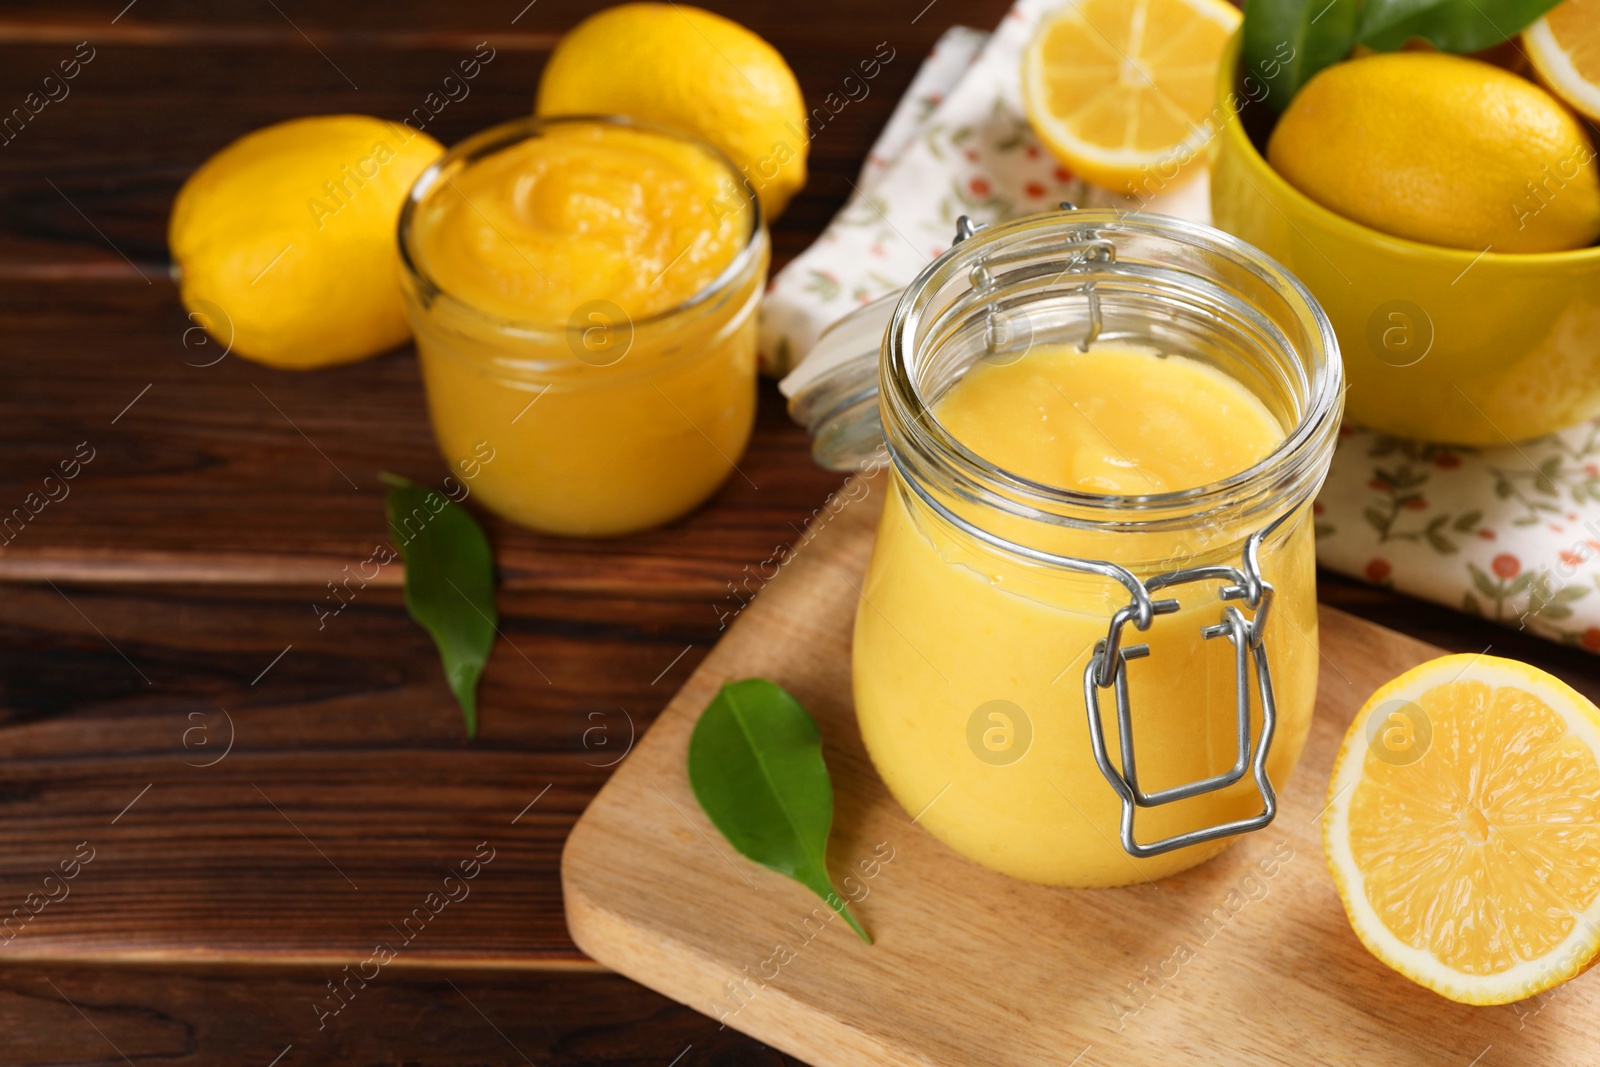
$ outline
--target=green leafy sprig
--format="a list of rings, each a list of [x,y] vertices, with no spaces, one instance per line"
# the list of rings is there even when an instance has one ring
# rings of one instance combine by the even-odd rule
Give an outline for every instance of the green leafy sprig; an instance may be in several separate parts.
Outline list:
[[[761,678],[726,683],[700,716],[688,748],[688,776],[696,799],[716,827],[741,854],[808,887],[844,918],[863,941],[872,942],[833,887],[826,866],[826,852],[833,814],[833,789],[823,757],[819,732],[810,714],[782,687]]]
[[[432,636],[440,655],[446,679],[462,711],[469,740],[477,734],[476,688],[497,633],[493,559],[485,533],[469,512],[440,493],[386,472],[381,479],[391,487],[385,501],[391,537],[402,553],[405,567],[405,599],[409,615]]]
[[[1561,0],[1245,0],[1240,65],[1269,85],[1268,102],[1281,113],[1296,93],[1319,71],[1346,58],[1359,43],[1377,51],[1392,51],[1415,39],[1427,41],[1443,51],[1463,54],[1481,51],[1513,38]]]

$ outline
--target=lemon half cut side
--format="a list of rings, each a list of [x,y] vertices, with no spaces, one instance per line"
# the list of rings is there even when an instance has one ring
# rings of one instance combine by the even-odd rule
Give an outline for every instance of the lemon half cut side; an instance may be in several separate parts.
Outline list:
[[[1240,23],[1240,11],[1221,0],[1070,0],[1044,17],[1023,54],[1023,98],[1031,125],[1050,152],[1087,180],[1120,194],[1154,195],[1198,171],[1211,136],[1216,74],[1227,40]]]
[[[1553,987],[1585,970],[1600,952],[1600,713],[1585,696],[1543,671],[1515,661],[1487,656],[1445,656],[1410,670],[1378,690],[1356,715],[1335,763],[1323,825],[1326,859],[1354,931],[1372,954],[1401,975],[1454,1001],[1482,1005],[1512,1003]]]
[[[1592,121],[1600,122],[1600,18],[1593,9],[1594,0],[1567,0],[1533,23],[1522,35],[1523,47],[1539,79],[1566,103]]]

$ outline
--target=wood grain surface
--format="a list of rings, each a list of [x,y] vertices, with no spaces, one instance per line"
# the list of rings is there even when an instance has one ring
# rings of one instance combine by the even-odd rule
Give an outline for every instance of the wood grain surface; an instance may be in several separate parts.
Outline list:
[[[777,1067],[798,1062],[619,976],[600,972],[547,971],[519,975],[513,981],[489,972],[390,970],[348,997],[347,1006],[319,1030],[313,1006],[328,1000],[327,973],[310,968],[197,968],[45,966],[0,969],[0,1066],[11,1067],[71,1064],[185,1067],[262,1067],[312,1063],[352,1065],[433,1064],[461,1067],[489,1064],[585,1067],[596,1064],[676,1065]]]
[[[0,1064],[308,1064],[672,1064],[786,1062],[757,1043],[582,960],[563,922],[557,858],[571,824],[607,778],[629,722],[642,731],[721,634],[720,620],[750,597],[746,576],[800,531],[839,479],[810,465],[804,437],[767,386],[746,470],[701,512],[667,529],[602,544],[553,540],[489,521],[501,573],[502,634],[483,684],[483,737],[467,746],[426,637],[407,621],[389,568],[322,630],[312,609],[346,565],[365,559],[385,530],[374,475],[385,468],[425,481],[440,478],[409,349],[351,367],[303,375],[272,371],[204,348],[176,302],[163,236],[173,194],[196,164],[251,128],[304,114],[355,111],[397,119],[412,111],[457,60],[488,40],[497,57],[427,129],[445,143],[527,111],[549,48],[599,0],[345,0],[10,0],[0,11],[0,113],[9,112],[83,41],[96,51],[70,89],[0,148],[0,513],[11,509],[83,441],[96,451],[70,492],[0,548],[0,916],[21,904],[82,841],[96,851],[70,889],[0,947]],[[868,146],[929,46],[948,25],[994,26],[1006,0],[821,0],[805,5],[714,0],[704,4],[754,27],[788,56],[812,105],[882,41],[897,50],[866,98],[852,103],[811,143],[811,182],[773,231],[778,263],[807,246],[845,199]],[[1326,574],[1323,598],[1455,650],[1495,649],[1539,662],[1596,694],[1592,658]],[[448,906],[346,1013],[320,1031],[310,1005],[338,968],[364,960],[373,933],[401,920],[481,840],[498,850],[466,901]],[[211,768],[228,721],[235,747]]]
[[[1240,1065],[1325,1063],[1562,1065],[1588,1061],[1599,1038],[1600,983],[1582,977],[1549,996],[1488,1010],[1451,1003],[1387,970],[1367,953],[1350,930],[1321,856],[1320,823],[1332,763],[1351,717],[1378,685],[1441,650],[1326,607],[1320,617],[1322,662],[1315,719],[1295,777],[1278,785],[1280,812],[1269,828],[1242,837],[1218,858],[1170,878],[1122,889],[1063,890],[1021,883],[964,860],[914,824],[875,775],[856,729],[850,690],[850,634],[884,489],[880,485],[821,529],[717,646],[587,810],[568,838],[562,868],[568,922],[578,946],[601,962],[818,1067],[938,1064]],[[836,796],[829,865],[838,885],[853,876],[852,909],[875,939],[868,947],[802,887],[733,853],[695,802],[686,774],[688,740],[700,713],[725,680],[768,677],[790,690],[817,719]]]

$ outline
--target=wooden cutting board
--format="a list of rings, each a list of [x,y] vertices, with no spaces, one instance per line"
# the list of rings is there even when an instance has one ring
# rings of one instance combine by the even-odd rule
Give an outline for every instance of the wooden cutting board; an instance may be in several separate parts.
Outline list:
[[[765,586],[589,807],[567,841],[562,866],[567,921],[576,944],[598,961],[762,1041],[818,1065],[953,1064],[1149,1065],[1154,1064],[1435,1064],[1444,1067],[1594,1063],[1600,1046],[1600,981],[1590,976],[1522,1005],[1475,1009],[1446,1001],[1387,970],[1364,950],[1348,926],[1321,856],[1319,818],[1337,745],[1359,705],[1379,684],[1440,650],[1329,608],[1320,616],[1323,663],[1315,721],[1297,775],[1282,789],[1278,820],[1202,866],[1158,883],[1115,890],[1058,890],[1013,881],[959,857],[913,823],[877,779],[857,733],[850,695],[850,630],[884,488],[871,482],[865,499],[819,512],[793,559]],[[877,943],[863,945],[842,922],[811,919],[819,902],[800,886],[738,856],[698,808],[685,775],[687,743],[698,714],[726,679],[768,677],[791,690],[818,720],[837,793],[829,863],[837,884],[849,873],[858,879],[854,909]]]

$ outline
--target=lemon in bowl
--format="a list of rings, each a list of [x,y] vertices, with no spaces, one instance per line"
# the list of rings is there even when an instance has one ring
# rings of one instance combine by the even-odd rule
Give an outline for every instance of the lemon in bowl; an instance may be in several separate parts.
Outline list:
[[[1265,104],[1246,104],[1237,83],[1239,41],[1236,35],[1223,59],[1217,89],[1219,124],[1210,188],[1214,223],[1275,257],[1307,284],[1327,312],[1339,339],[1348,381],[1346,412],[1356,422],[1399,436],[1466,445],[1501,445],[1550,433],[1600,413],[1600,247],[1571,247],[1554,251],[1512,251],[1493,247],[1494,232],[1478,247],[1451,247],[1442,234],[1408,228],[1419,219],[1448,223],[1456,207],[1412,208],[1409,220],[1391,206],[1364,222],[1346,215],[1364,210],[1333,198],[1327,186],[1355,166],[1353,159],[1328,152],[1298,176],[1310,195],[1268,162],[1247,134],[1246,121],[1265,113]],[[1469,160],[1434,161],[1456,180],[1457,192],[1510,232],[1549,224],[1562,217],[1583,219],[1588,186],[1578,178],[1595,162],[1586,142],[1573,141],[1568,157],[1548,159],[1552,177],[1546,186],[1544,170],[1522,177],[1528,157],[1518,157],[1513,183],[1491,184],[1488,175],[1466,173],[1472,166],[1497,167],[1492,152],[1476,149]],[[1367,122],[1384,127],[1417,120],[1373,104]],[[1503,215],[1494,212],[1494,194],[1471,193],[1482,187],[1501,190]],[[1339,65],[1359,68],[1367,59]]]
[[[399,261],[395,232],[402,203],[415,178],[444,151],[431,137],[396,123],[358,115],[327,115],[290,120],[252,132],[223,148],[192,173],[178,193],[169,222],[168,238],[179,281],[180,296],[192,319],[232,352],[275,368],[310,369],[355,361],[400,345],[410,337],[399,285]]]
[[[1269,137],[1267,158],[1275,170],[1293,186],[1340,215],[1389,235],[1475,252],[1557,252],[1587,247],[1600,237],[1600,171],[1595,167],[1593,147],[1579,120],[1544,89],[1501,67],[1447,53],[1417,51],[1373,54],[1331,66],[1316,74],[1292,100]]]

